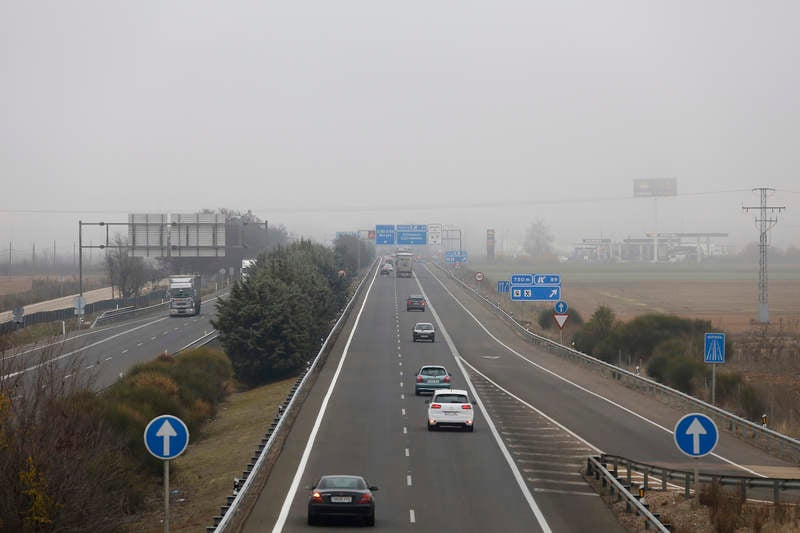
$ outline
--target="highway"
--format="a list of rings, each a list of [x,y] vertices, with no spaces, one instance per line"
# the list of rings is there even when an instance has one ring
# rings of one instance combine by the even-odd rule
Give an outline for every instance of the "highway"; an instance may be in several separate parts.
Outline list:
[[[412,279],[372,277],[365,299],[357,306],[296,419],[282,451],[244,531],[291,531],[314,530],[306,525],[307,487],[323,474],[357,473],[381,488],[376,494],[376,526],[382,530],[545,531],[624,531],[609,510],[580,475],[587,456],[603,451],[650,463],[691,470],[695,464],[677,450],[670,430],[684,413],[531,346],[436,269],[419,264]],[[424,398],[414,396],[413,374],[421,364],[444,364],[454,375],[454,388],[467,388],[478,404],[474,434],[457,431],[427,432]],[[700,460],[702,471],[776,477],[800,477],[800,470],[724,434],[714,454]],[[438,329],[436,343],[412,343],[411,330],[416,321],[433,321]],[[430,305],[426,312],[406,312],[404,299],[411,293],[424,293]]]
[[[63,339],[53,339],[40,345],[25,348],[3,356],[2,373],[4,377],[26,377],[32,375],[48,361],[55,361],[63,370],[66,379],[90,379],[94,389],[102,389],[112,384],[134,364],[150,361],[163,352],[174,353],[214,329],[209,322],[215,313],[216,297],[207,297],[203,302],[201,314],[193,317],[168,317],[166,308],[161,308],[149,315],[90,330],[83,330]]]

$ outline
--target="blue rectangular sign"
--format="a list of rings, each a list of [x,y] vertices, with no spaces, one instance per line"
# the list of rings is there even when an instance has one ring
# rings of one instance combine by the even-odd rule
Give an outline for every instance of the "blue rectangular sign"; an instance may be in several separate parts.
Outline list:
[[[557,301],[561,299],[561,286],[520,285],[512,285],[510,289],[510,296],[512,301]]]
[[[397,245],[427,245],[427,231],[403,230],[398,229],[397,234]]]
[[[445,252],[445,263],[464,263],[468,262],[468,257],[466,251],[461,251],[451,250]]]
[[[506,293],[510,292],[511,283],[507,280],[502,280],[497,282],[497,292],[500,293]]]
[[[518,285],[533,285],[533,274],[512,274],[511,279],[511,284]]]
[[[561,285],[561,280],[560,275],[554,274],[533,274],[533,285]]]
[[[395,225],[376,225],[376,238],[375,245],[395,245]]]
[[[725,363],[725,333],[705,333],[704,362],[709,363]]]

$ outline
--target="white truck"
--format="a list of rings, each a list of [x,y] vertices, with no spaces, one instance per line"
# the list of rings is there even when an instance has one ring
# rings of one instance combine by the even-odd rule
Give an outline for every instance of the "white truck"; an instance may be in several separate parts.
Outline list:
[[[413,254],[409,252],[397,252],[395,255],[395,262],[394,269],[396,277],[412,277],[413,267]]]
[[[201,279],[199,275],[193,274],[185,275],[173,275],[169,276],[169,312],[170,316],[178,316],[199,315],[201,308],[201,304],[200,285]]]
[[[257,259],[242,259],[240,272],[241,274],[241,280],[244,282],[247,278],[250,272],[250,268],[256,264]]]

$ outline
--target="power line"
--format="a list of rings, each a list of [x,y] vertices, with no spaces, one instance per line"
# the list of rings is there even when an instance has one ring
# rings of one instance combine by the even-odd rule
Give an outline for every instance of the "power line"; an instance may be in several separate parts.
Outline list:
[[[285,207],[262,207],[254,209],[254,211],[274,213],[304,213],[377,212],[389,210],[396,211],[416,211],[428,209],[444,210],[449,209],[466,209],[521,207],[532,206],[561,205],[611,202],[642,199],[627,195],[599,196],[557,199],[546,199],[486,202],[443,203],[427,204],[415,203],[412,207],[407,203],[392,205],[358,205],[323,207],[309,207],[305,206]],[[138,210],[75,210],[47,209],[0,209],[0,213],[15,214],[129,214]],[[751,189],[729,189],[721,190],[681,193],[671,196],[681,198],[747,192]]]
[[[777,215],[786,208],[783,206],[767,206],[767,196],[768,192],[774,192],[775,189],[762,187],[752,189],[760,192],[760,206],[742,206],[742,209],[746,212],[758,209],[759,213],[755,220],[760,232],[760,247],[758,292],[759,310],[759,321],[764,324],[769,323],[768,298],[767,255],[768,243],[767,232],[777,224]]]

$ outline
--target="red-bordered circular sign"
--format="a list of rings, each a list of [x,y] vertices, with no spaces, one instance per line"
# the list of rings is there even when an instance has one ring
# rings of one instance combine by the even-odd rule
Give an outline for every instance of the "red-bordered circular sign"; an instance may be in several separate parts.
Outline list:
[[[484,278],[484,274],[481,272],[476,272],[474,275],[474,279],[477,281],[482,281]]]

